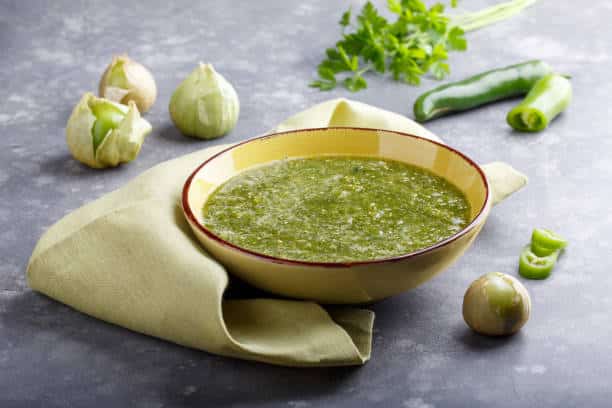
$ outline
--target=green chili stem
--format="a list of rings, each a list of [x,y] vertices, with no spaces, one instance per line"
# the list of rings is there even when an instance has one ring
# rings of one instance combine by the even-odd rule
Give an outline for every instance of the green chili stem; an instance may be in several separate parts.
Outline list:
[[[527,7],[535,3],[538,0],[514,0],[496,5],[477,12],[461,14],[456,16],[451,17],[452,24],[460,27],[465,31],[473,31],[483,27],[506,19],[520,12]]]

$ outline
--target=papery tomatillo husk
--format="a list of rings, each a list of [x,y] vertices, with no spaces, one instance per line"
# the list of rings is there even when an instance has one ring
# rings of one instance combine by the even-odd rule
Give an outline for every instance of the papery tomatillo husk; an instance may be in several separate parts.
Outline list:
[[[239,116],[239,101],[237,93],[231,84],[209,64],[201,64],[176,88],[170,100],[169,109],[173,122],[182,133],[188,136],[204,139],[210,139],[222,136],[233,129]]]
[[[118,103],[127,104],[132,100],[137,105],[139,112],[143,113],[148,111],[155,102],[157,94],[157,89],[155,81],[150,71],[141,64],[131,59],[126,55],[114,56],[112,61],[103,74],[99,84],[99,96]]]
[[[69,149],[75,159],[93,168],[113,167],[134,160],[138,154],[146,136],[153,129],[147,120],[142,118],[135,103],[131,101],[125,106],[106,99],[96,97],[90,93],[86,93],[74,108],[66,126],[66,138]]]

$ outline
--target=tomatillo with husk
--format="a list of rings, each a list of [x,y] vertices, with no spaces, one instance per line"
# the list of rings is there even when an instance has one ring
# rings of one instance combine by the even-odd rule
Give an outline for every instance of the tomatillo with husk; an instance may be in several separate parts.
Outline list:
[[[202,139],[213,139],[223,136],[234,128],[238,119],[240,106],[238,96],[234,88],[221,74],[217,73],[211,64],[201,64],[182,82],[178,86],[172,95],[169,106],[170,115],[174,124],[184,135]]]
[[[130,101],[127,106],[119,104],[103,98],[98,98],[90,93],[85,93],[73,110],[66,126],[66,139],[68,147],[73,157],[79,161],[93,168],[113,167],[134,160],[138,155],[145,138],[152,129],[150,123],[141,117],[135,102]]]
[[[524,286],[514,277],[498,272],[492,272],[484,275],[473,282],[465,293],[463,303],[463,317],[468,326],[478,333],[491,336],[501,336],[514,334],[522,328],[529,318],[531,309],[531,302],[529,294]]]
[[[136,105],[140,113],[145,113],[150,109],[156,100],[157,92],[156,84],[153,76],[149,70],[141,64],[133,60],[124,54],[113,57],[112,61],[103,74],[99,84],[99,96],[118,103],[127,104],[132,100]]]

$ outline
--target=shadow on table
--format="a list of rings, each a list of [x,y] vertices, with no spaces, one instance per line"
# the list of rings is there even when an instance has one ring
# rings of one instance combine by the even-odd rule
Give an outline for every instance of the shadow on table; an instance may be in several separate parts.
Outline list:
[[[27,399],[42,392],[50,407],[77,397],[86,406],[117,406],[128,402],[156,406],[223,406],[240,404],[249,405],[261,402],[315,400],[337,390],[359,372],[359,367],[313,368],[289,368],[222,357],[183,347],[100,321],[80,313],[43,295],[31,291],[12,295],[3,301],[3,311],[0,315],[4,340],[11,344],[12,371],[10,383],[17,386],[0,385],[0,392],[8,391],[10,396],[17,400]]]
[[[175,143],[185,144],[202,145],[202,148],[209,147],[209,144],[203,145],[204,140],[198,138],[186,136],[176,127],[170,122],[168,123],[162,124],[159,128],[154,130],[155,134],[162,139]]]
[[[73,158],[69,151],[67,149],[51,156],[46,156],[40,162],[42,171],[45,173],[60,176],[64,179],[76,178],[80,179],[95,178],[99,179],[101,175],[100,170],[91,168]],[[116,167],[109,167],[104,170],[104,177],[112,177],[112,173],[117,173],[124,172],[124,169],[120,166]]]
[[[494,350],[519,343],[523,342],[523,335],[520,331],[514,335],[493,337],[489,336],[481,335],[468,328],[464,323],[456,327],[454,331],[453,336],[469,350],[474,351],[479,351]]]

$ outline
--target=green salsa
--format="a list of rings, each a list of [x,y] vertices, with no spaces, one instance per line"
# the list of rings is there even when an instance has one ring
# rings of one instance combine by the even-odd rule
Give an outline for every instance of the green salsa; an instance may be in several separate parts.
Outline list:
[[[237,246],[268,255],[293,260],[321,262],[343,262],[379,259],[397,256],[430,246],[454,234],[464,228],[469,221],[470,207],[465,195],[455,186],[441,177],[421,168],[397,161],[363,157],[343,156],[326,156],[310,158],[285,160],[247,170],[231,178],[211,194],[203,209],[203,224],[218,236]]]

